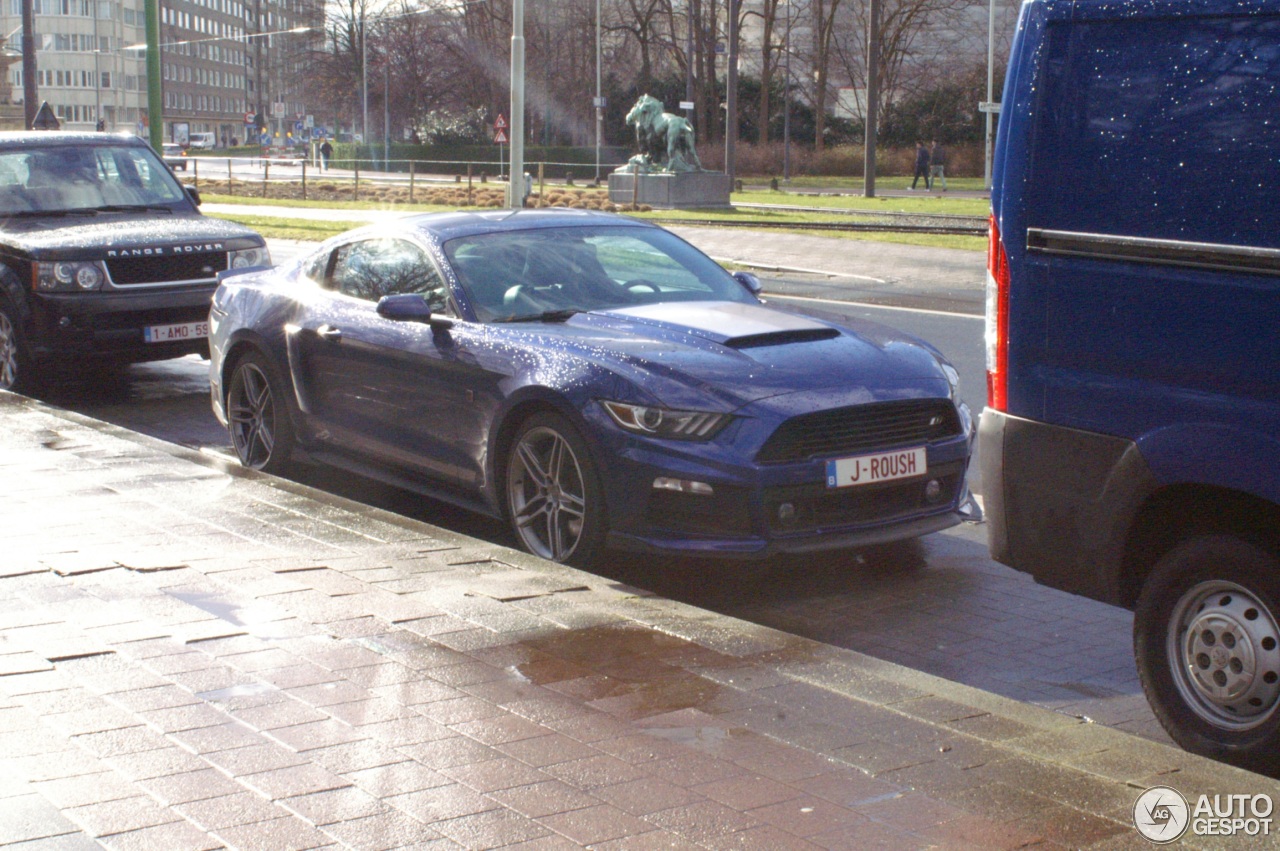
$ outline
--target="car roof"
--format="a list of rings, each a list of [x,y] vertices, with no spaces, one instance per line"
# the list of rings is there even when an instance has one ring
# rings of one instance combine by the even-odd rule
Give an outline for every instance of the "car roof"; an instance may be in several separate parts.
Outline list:
[[[444,241],[459,237],[472,236],[488,233],[549,228],[602,226],[623,226],[654,229],[656,225],[619,215],[592,210],[565,208],[541,209],[495,209],[479,211],[463,211],[419,214],[396,220],[397,226],[425,231]],[[385,224],[374,229],[385,230]]]
[[[146,141],[132,134],[126,133],[76,132],[52,131],[2,131],[0,135],[0,147],[11,149],[29,147],[31,148],[101,146],[137,145],[146,147]]]

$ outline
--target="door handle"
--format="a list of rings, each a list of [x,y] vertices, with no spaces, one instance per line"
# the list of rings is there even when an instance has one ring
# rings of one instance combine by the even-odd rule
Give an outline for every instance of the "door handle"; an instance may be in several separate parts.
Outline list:
[[[316,334],[321,339],[330,342],[340,342],[342,338],[342,334],[341,330],[327,324],[319,326],[316,330]]]

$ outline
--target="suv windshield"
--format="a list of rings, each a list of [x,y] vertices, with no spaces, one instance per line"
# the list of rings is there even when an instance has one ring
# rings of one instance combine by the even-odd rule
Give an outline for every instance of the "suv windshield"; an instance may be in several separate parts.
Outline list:
[[[28,147],[0,151],[0,215],[31,214],[158,206],[166,207],[186,199],[183,189],[149,149],[141,146],[52,146],[44,149]]]

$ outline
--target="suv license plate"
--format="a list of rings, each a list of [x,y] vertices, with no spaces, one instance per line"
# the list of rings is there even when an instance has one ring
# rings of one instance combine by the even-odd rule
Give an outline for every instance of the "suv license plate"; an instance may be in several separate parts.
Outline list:
[[[143,329],[145,343],[160,343],[209,337],[209,322],[203,322],[148,326]]]
[[[826,461],[827,488],[848,487],[924,475],[927,471],[927,456],[925,446],[909,449],[870,454]]]

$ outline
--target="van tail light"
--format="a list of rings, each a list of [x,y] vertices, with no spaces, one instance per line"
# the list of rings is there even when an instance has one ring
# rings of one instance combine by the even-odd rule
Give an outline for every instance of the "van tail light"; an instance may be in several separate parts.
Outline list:
[[[1007,411],[1009,309],[1008,305],[1010,281],[1008,260],[994,213],[989,220],[989,234],[985,310],[985,334],[988,407],[1000,411]]]

